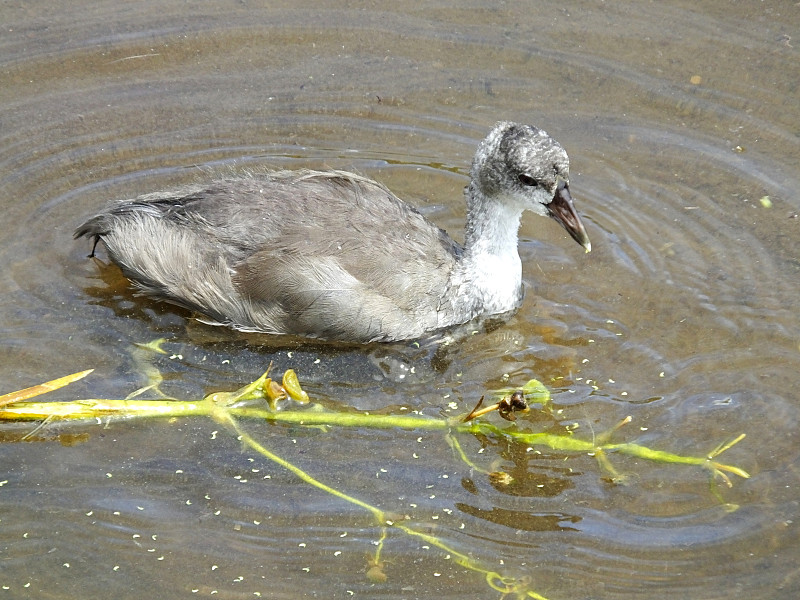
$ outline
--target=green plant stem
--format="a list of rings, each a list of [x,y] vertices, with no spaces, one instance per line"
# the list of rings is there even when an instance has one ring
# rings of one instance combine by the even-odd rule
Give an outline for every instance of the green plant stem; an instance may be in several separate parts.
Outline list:
[[[378,508],[328,485],[314,477],[295,465],[272,452],[243,430],[235,418],[238,409],[217,405],[210,415],[217,421],[231,428],[246,446],[294,474],[304,482],[325,492],[370,512],[381,527],[390,527],[395,528],[410,536],[419,538],[427,543],[444,551],[458,564],[470,570],[481,573],[485,576],[487,583],[494,589],[504,594],[513,593],[521,598],[526,596],[539,600],[548,599],[529,589],[527,581],[506,577],[481,565],[478,561],[453,549],[436,536],[416,530],[411,526],[401,522],[388,519],[386,514]],[[380,547],[374,561],[377,565],[380,561]],[[382,534],[381,547],[386,534]]]
[[[377,522],[383,524],[387,522],[385,514],[379,509],[343,492],[331,487],[310,475],[295,465],[272,452],[243,430],[227,409],[220,407],[211,414],[219,422],[232,428],[244,444],[270,460],[294,474],[304,482],[368,511],[373,515]]]
[[[274,422],[310,426],[326,426],[450,431],[457,433],[476,433],[506,437],[531,446],[543,445],[557,451],[584,453],[619,453],[657,462],[698,466],[710,469],[717,476],[722,470],[744,478],[750,477],[744,470],[710,460],[717,454],[702,457],[684,456],[631,443],[605,443],[601,444],[569,434],[535,433],[520,431],[513,425],[502,429],[488,422],[453,423],[449,420],[418,415],[375,415],[367,413],[343,413],[305,408],[301,410],[281,410],[275,411],[257,406],[238,406],[234,402],[244,397],[252,397],[254,387],[253,383],[234,394],[213,394],[198,402],[168,400],[108,400],[94,399],[69,402],[21,402],[0,408],[0,420],[35,420],[50,419],[77,420],[112,418],[128,419],[133,418],[162,417],[213,416],[223,405],[227,414],[233,417],[266,420]],[[727,449],[732,443],[721,448]]]
[[[91,371],[84,371],[0,397],[0,421],[43,421],[34,431],[55,420],[89,420],[201,416],[210,417],[232,430],[245,445],[293,474],[306,483],[369,512],[381,528],[381,537],[372,564],[376,571],[372,577],[384,577],[380,559],[387,528],[394,528],[444,551],[459,565],[483,574],[488,585],[505,597],[547,599],[530,589],[528,578],[510,578],[484,567],[476,560],[451,548],[435,535],[419,531],[407,523],[391,519],[380,509],[328,485],[271,451],[242,429],[237,419],[254,419],[305,426],[326,426],[423,430],[438,430],[444,432],[453,450],[466,464],[478,469],[462,449],[454,434],[465,433],[500,436],[528,446],[543,445],[557,451],[593,454],[602,468],[616,480],[622,479],[610,463],[607,454],[618,453],[662,463],[699,466],[731,485],[727,472],[747,479],[750,475],[740,468],[716,462],[716,457],[743,439],[744,435],[719,445],[703,457],[684,456],[631,443],[611,443],[610,439],[618,428],[628,422],[629,418],[591,440],[582,440],[569,431],[559,434],[520,431],[515,424],[501,428],[489,422],[434,418],[421,415],[374,415],[367,413],[345,413],[329,411],[317,406],[307,406],[301,410],[277,410],[263,406],[267,374],[236,392],[218,392],[196,402],[170,399],[144,400],[118,400],[92,399],[69,402],[26,402],[22,400],[62,387],[86,375]],[[547,407],[550,399],[549,391],[537,381],[531,380],[526,386],[526,394],[536,394],[536,401]],[[295,386],[289,393],[305,402],[307,398],[292,371],[289,383],[284,375],[284,388]]]

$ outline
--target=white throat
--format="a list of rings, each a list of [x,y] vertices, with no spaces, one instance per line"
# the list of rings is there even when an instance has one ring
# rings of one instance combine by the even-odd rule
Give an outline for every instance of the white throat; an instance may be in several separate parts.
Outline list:
[[[465,237],[464,253],[451,274],[447,302],[456,309],[469,312],[476,316],[482,313],[497,314],[517,309],[522,298],[522,266],[518,251],[518,232],[523,209],[518,203],[506,198],[473,197],[468,202],[469,209]],[[481,194],[470,185],[467,194]]]

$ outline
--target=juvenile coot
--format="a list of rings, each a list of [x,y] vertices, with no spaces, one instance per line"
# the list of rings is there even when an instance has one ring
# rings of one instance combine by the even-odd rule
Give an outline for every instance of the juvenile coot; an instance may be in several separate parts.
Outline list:
[[[569,159],[564,149],[543,130],[527,125],[499,121],[479,146],[471,168],[471,181],[466,188],[467,220],[463,247],[379,183],[350,172],[284,171],[219,180],[173,192],[147,195],[113,203],[76,229],[75,237],[90,237],[105,244],[110,258],[143,293],[202,313],[217,323],[245,331],[287,334],[352,342],[388,341],[418,338],[439,329],[516,309],[522,301],[521,261],[517,249],[520,218],[524,210],[555,218],[588,253],[591,243],[569,195]]]

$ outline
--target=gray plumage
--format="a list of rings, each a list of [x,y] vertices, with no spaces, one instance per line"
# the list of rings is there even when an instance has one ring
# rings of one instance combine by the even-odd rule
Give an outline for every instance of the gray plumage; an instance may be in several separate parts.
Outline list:
[[[590,249],[587,237],[568,192],[569,162],[565,150],[544,132],[531,126],[500,122],[480,145],[471,169],[471,181],[465,191],[468,211],[464,247],[379,183],[349,172],[285,171],[221,180],[171,193],[152,194],[112,204],[77,228],[74,237],[88,236],[105,244],[110,258],[146,294],[203,313],[215,321],[241,330],[359,342],[413,339],[442,328],[467,322],[477,317],[516,310],[522,300],[521,263],[517,248],[519,221],[524,209],[556,218],[579,243]]]

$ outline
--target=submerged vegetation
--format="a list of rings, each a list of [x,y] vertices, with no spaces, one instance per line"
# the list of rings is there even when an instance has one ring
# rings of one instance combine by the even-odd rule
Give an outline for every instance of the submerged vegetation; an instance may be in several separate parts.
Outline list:
[[[584,439],[568,427],[556,432],[537,432],[516,422],[516,414],[532,405],[547,415],[551,412],[550,390],[534,379],[518,390],[505,390],[497,393],[492,405],[482,408],[483,398],[470,413],[452,418],[439,418],[420,415],[404,415],[340,412],[311,403],[292,370],[286,370],[280,384],[270,378],[268,372],[255,381],[233,392],[215,392],[197,401],[117,399],[89,399],[64,402],[35,402],[30,399],[65,386],[90,374],[88,370],[0,396],[0,422],[37,422],[27,438],[53,421],[68,421],[205,416],[221,423],[249,449],[289,471],[305,483],[369,512],[382,532],[373,554],[368,557],[365,570],[368,581],[378,584],[387,580],[382,554],[387,531],[393,529],[417,538],[441,550],[454,562],[485,577],[486,584],[503,597],[545,599],[534,591],[529,577],[513,577],[496,571],[450,546],[430,531],[407,524],[403,520],[326,483],[277,454],[247,432],[242,423],[252,419],[310,427],[351,427],[440,431],[460,459],[476,472],[485,474],[494,485],[513,485],[513,477],[506,473],[481,469],[462,449],[459,438],[465,434],[489,437],[533,448],[539,446],[558,451],[594,456],[607,480],[620,484],[626,480],[612,465],[609,455],[621,454],[662,463],[699,467],[708,471],[714,494],[723,502],[717,484],[733,485],[729,476],[750,477],[742,468],[718,462],[719,455],[743,439],[744,435],[719,445],[705,456],[685,456],[632,443],[612,442],[613,435],[632,418],[627,418],[607,431]],[[495,411],[509,423],[499,425],[483,417]],[[295,402],[278,410],[277,404],[287,398]]]

